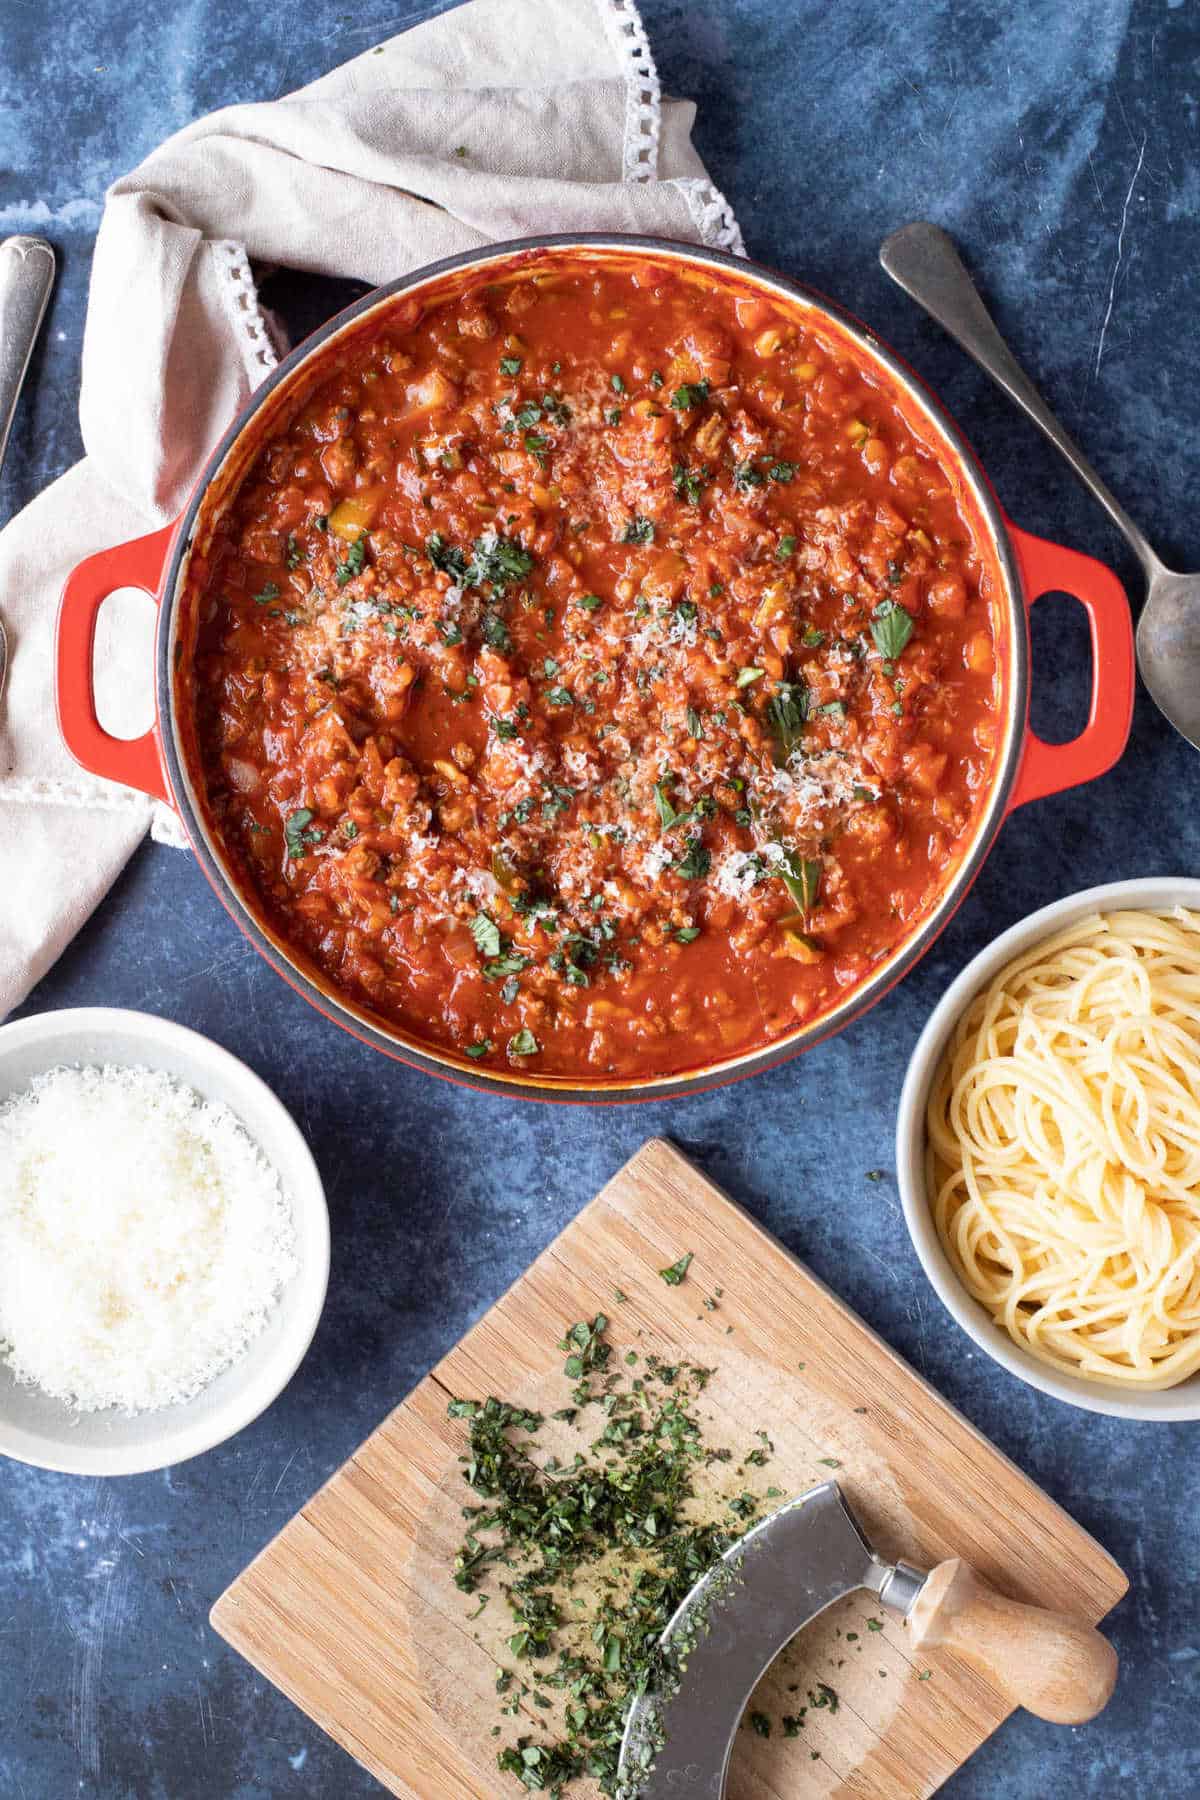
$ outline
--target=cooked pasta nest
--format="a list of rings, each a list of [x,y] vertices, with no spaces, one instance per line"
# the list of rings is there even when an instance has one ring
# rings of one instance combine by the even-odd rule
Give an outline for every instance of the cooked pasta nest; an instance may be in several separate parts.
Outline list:
[[[1125,911],[1085,917],[1011,962],[975,999],[960,1019],[935,1077],[927,1108],[927,1181],[935,1222],[947,1254],[964,1285],[1018,1345],[1062,1372],[1125,1388],[1162,1389],[1200,1370],[1200,914],[1177,908],[1171,912]]]

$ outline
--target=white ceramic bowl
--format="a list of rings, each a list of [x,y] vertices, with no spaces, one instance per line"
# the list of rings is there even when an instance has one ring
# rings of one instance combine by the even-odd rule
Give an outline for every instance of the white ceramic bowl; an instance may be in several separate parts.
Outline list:
[[[1200,879],[1162,877],[1122,881],[1081,891],[1039,910],[1001,935],[965,967],[935,1008],[914,1049],[900,1099],[897,1126],[897,1176],[907,1227],[925,1271],[948,1312],[985,1353],[1019,1379],[1069,1404],[1098,1413],[1138,1420],[1178,1421],[1200,1419],[1200,1374],[1165,1390],[1124,1393],[1119,1387],[1062,1374],[1017,1345],[963,1286],[940,1241],[928,1200],[925,1176],[925,1112],[930,1088],[949,1036],[974,996],[1011,960],[1084,915],[1125,909],[1168,910],[1177,904],[1200,910]]]
[[[292,1211],[297,1269],[263,1328],[242,1357],[189,1402],[132,1416],[111,1409],[80,1414],[31,1386],[18,1384],[0,1359],[0,1453],[33,1465],[77,1474],[118,1475],[148,1471],[177,1463],[223,1442],[259,1415],[286,1386],[310,1343],[324,1304],[329,1270],[329,1222],[322,1183],[308,1146],[289,1114],[267,1086],[235,1057],[199,1034],[157,1017],[119,1009],[83,1008],[41,1014],[0,1027],[0,1102],[25,1089],[36,1075],[55,1067],[114,1063],[163,1070],[207,1098],[227,1104],[277,1171]]]

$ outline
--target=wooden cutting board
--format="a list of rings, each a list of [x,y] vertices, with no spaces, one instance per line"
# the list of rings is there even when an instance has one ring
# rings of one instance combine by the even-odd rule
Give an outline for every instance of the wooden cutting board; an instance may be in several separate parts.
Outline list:
[[[649,1141],[216,1602],[214,1628],[397,1795],[428,1800],[514,1800],[523,1790],[496,1770],[496,1747],[547,1725],[531,1699],[520,1717],[500,1719],[495,1665],[516,1666],[503,1641],[512,1627],[500,1595],[484,1609],[453,1586],[449,1573],[462,1533],[464,1425],[447,1417],[448,1398],[495,1395],[550,1413],[568,1400],[558,1341],[573,1322],[605,1311],[617,1369],[626,1350],[700,1362],[716,1369],[702,1400],[705,1439],[744,1456],[762,1427],[775,1447],[770,1463],[743,1476],[794,1494],[836,1474],[880,1552],[925,1566],[959,1553],[1003,1591],[1099,1620],[1127,1590],[1125,1576],[1098,1544],[966,1422],[806,1270],[666,1141]],[[770,1738],[742,1729],[731,1775],[730,1800],[800,1800],[807,1796],[906,1797],[930,1795],[1008,1715],[1008,1704],[974,1673],[941,1651],[913,1660],[902,1625],[859,1594],[835,1605],[799,1635],[765,1679],[753,1704],[773,1722]],[[689,1250],[695,1256],[686,1279],[671,1287],[657,1273]],[[799,1736],[784,1736],[781,1717],[804,1712]]]

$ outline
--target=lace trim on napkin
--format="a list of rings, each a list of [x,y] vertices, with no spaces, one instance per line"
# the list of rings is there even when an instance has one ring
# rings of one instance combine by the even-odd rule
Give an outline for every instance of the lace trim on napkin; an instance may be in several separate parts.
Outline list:
[[[623,179],[627,182],[647,182],[657,177],[661,108],[661,88],[643,22],[634,0],[598,0],[605,28],[619,60],[625,67],[626,93],[626,114],[623,150]]]
[[[11,777],[0,781],[0,802],[41,807],[60,806],[73,809],[130,814],[143,817],[149,808],[151,835],[154,841],[183,849],[189,848],[180,820],[172,808],[137,790],[86,780],[73,781],[36,777]]]
[[[215,240],[211,247],[229,283],[227,299],[235,329],[243,339],[247,369],[253,385],[257,386],[277,364],[286,347],[278,321],[261,307],[257,289],[244,246],[233,240]]]
[[[643,22],[634,0],[597,0],[608,36],[626,75],[626,113],[623,148],[623,181],[646,182],[657,179],[661,113],[661,86]],[[731,205],[709,179],[680,177],[670,183],[681,191],[700,239],[707,246],[745,255],[744,241]]]
[[[682,192],[699,235],[707,246],[726,250],[744,257],[746,252],[741,230],[731,205],[711,181],[701,178],[678,178],[674,184]]]

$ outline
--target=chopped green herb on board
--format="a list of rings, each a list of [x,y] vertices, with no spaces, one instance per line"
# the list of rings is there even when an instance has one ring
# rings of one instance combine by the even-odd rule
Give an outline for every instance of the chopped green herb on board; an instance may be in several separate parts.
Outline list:
[[[559,1344],[573,1404],[552,1413],[552,1419],[581,1433],[581,1448],[571,1461],[540,1455],[537,1440],[546,1416],[495,1398],[450,1400],[447,1415],[464,1423],[468,1440],[460,1461],[463,1478],[478,1500],[462,1510],[467,1529],[454,1561],[453,1583],[475,1603],[467,1618],[476,1619],[489,1593],[502,1595],[512,1623],[504,1638],[517,1670],[495,1669],[501,1716],[519,1720],[519,1734],[497,1751],[497,1768],[527,1790],[562,1796],[572,1780],[591,1778],[605,1795],[615,1793],[624,1720],[630,1699],[652,1683],[665,1693],[679,1680],[677,1663],[663,1661],[658,1640],[682,1599],[760,1512],[753,1495],[740,1495],[731,1524],[698,1523],[689,1507],[711,1459],[719,1464],[729,1453],[707,1450],[695,1402],[713,1371],[627,1352],[624,1375],[613,1371],[605,1314],[572,1324]],[[556,1717],[536,1732],[523,1715],[528,1700]]]
[[[695,1253],[689,1252],[683,1255],[673,1264],[659,1271],[660,1277],[669,1285],[676,1286],[681,1284],[685,1278]]]

